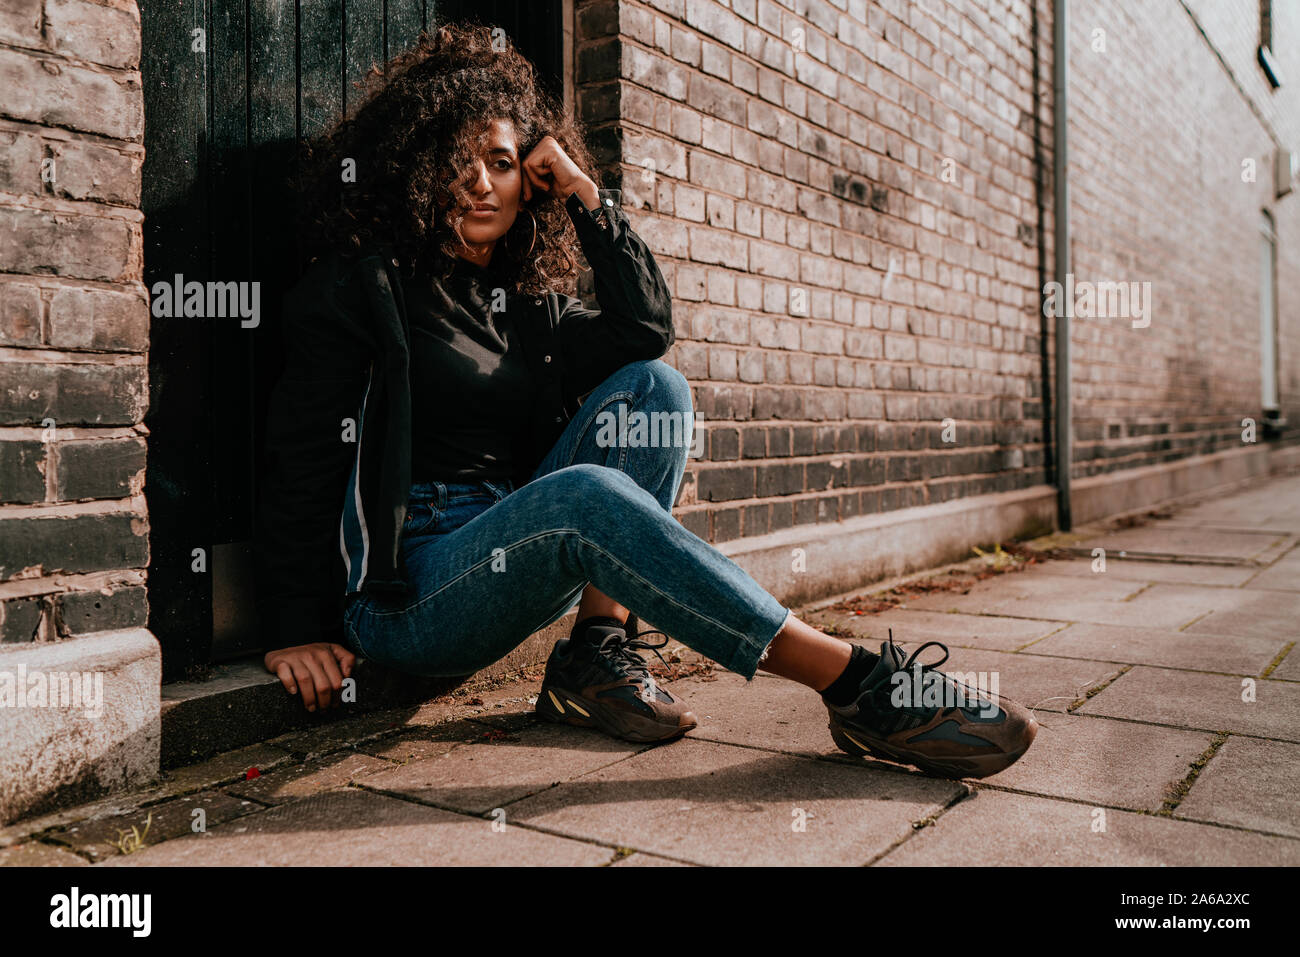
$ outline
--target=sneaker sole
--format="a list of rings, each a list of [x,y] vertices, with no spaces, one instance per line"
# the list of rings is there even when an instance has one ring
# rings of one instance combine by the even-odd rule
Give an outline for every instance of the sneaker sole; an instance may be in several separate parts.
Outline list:
[[[930,758],[901,751],[860,732],[848,732],[831,721],[828,725],[833,740],[840,749],[851,755],[859,757],[869,756],[916,767],[924,771],[946,778],[983,778],[1005,770],[1027,752],[1029,745],[1019,751],[948,759]]]
[[[547,721],[579,727],[595,728],[617,738],[641,743],[665,741],[680,737],[698,725],[694,721],[687,725],[666,725],[645,717],[603,707],[585,699],[579,699],[564,690],[545,687],[539,692],[535,712]]]

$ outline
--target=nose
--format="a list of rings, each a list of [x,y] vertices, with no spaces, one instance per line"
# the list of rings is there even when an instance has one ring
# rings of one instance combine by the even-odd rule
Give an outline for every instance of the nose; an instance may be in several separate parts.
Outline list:
[[[476,161],[472,177],[472,181],[469,187],[469,192],[475,195],[484,195],[492,190],[492,186],[485,163],[481,159]]]

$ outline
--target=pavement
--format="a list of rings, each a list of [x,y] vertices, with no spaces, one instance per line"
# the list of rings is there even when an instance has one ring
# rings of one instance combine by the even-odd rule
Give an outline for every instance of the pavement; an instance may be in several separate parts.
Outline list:
[[[542,676],[531,672],[487,690],[459,692],[409,709],[323,719],[322,724],[167,773],[155,787],[0,829],[0,864],[99,866],[247,864],[564,864],[626,867],[735,864],[924,865],[1300,865],[1300,692],[1300,475],[1289,475],[1019,546],[984,550],[969,561],[799,611],[819,627],[876,649],[889,630],[908,652],[927,640],[944,642],[951,654],[943,669],[997,678],[1000,692],[1035,708],[1042,728],[1032,749],[1007,771],[977,782],[943,780],[885,762],[850,758],[833,747],[820,698],[802,686],[762,673],[750,683],[674,643],[660,680],[690,702],[700,726],[679,742],[655,746],[628,744],[592,731],[544,724],[531,713]]]

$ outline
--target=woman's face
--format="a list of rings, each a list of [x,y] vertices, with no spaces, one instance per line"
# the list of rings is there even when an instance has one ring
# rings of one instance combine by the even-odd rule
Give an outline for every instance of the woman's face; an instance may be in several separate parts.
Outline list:
[[[483,138],[480,154],[467,174],[466,188],[470,206],[461,222],[461,233],[467,245],[481,247],[474,252],[490,254],[491,248],[510,228],[518,215],[522,188],[522,175],[512,121],[498,118],[490,123]]]

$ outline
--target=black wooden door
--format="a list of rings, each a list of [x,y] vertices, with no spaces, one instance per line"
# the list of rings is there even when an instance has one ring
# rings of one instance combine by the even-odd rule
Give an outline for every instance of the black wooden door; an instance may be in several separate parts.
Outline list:
[[[151,330],[149,444],[146,490],[150,514],[149,626],[161,642],[165,681],[200,674],[208,663],[247,652],[252,646],[251,541],[257,460],[266,400],[281,365],[278,308],[299,258],[292,239],[293,198],[285,188],[299,140],[319,132],[355,103],[353,83],[414,41],[431,21],[470,18],[502,27],[558,94],[562,91],[562,0],[309,0],[247,0],[225,3],[202,0],[141,0],[147,153],[143,176],[146,284],[152,291],[158,281],[260,283],[259,319],[161,317],[156,304]]]

